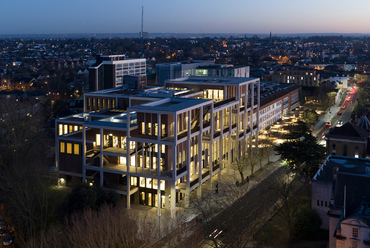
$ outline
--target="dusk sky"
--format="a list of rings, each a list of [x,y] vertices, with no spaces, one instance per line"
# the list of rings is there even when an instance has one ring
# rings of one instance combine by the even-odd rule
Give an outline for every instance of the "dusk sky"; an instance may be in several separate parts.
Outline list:
[[[139,33],[141,26],[141,6],[144,6],[144,31],[152,33],[269,33],[270,31],[274,34],[297,33],[370,33],[370,16],[368,12],[370,5],[370,0],[312,0],[308,1],[302,0],[260,0],[256,1],[240,0],[189,0],[185,1],[173,0],[99,0],[32,0],[0,0],[1,13],[0,18],[0,34],[38,34],[61,33]]]

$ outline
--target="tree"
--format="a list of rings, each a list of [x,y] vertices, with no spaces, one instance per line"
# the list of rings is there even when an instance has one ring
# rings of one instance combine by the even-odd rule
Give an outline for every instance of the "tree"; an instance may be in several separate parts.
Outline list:
[[[41,128],[40,121],[44,118],[41,116],[42,110],[40,105],[35,105],[26,100],[11,98],[9,99],[3,99],[0,109],[1,116],[0,127],[0,171],[0,201],[5,207],[7,215],[10,217],[18,235],[17,239],[25,242],[38,236],[39,232],[47,229],[53,219],[57,208],[62,198],[57,190],[52,189],[51,187],[55,181],[47,172],[48,161],[45,154],[47,150],[46,144],[48,140]]]
[[[307,239],[314,236],[319,232],[320,226],[322,222],[320,217],[316,212],[315,210],[312,210],[310,206],[307,206],[300,209],[293,223],[293,231],[295,236],[302,239]]]
[[[62,219],[76,212],[81,212],[88,209],[97,210],[101,207],[106,204],[111,206],[115,206],[120,200],[120,196],[114,191],[105,189],[101,186],[97,186],[91,187],[84,183],[81,183],[75,187],[72,191],[65,199],[62,203],[59,208],[59,217]]]
[[[233,164],[235,169],[238,171],[241,177],[241,182],[244,182],[244,171],[247,167],[248,165],[247,160],[247,156],[244,155],[240,157],[235,159],[234,160]]]
[[[297,177],[294,177],[292,173],[287,169],[284,178],[277,179],[270,181],[268,188],[272,193],[277,195],[279,200],[273,202],[274,210],[279,218],[283,220],[285,228],[288,234],[288,240],[290,241],[293,236],[293,224],[300,209],[303,198],[299,195],[296,194],[297,190],[302,186],[300,182]]]
[[[247,166],[251,169],[251,176],[255,175],[254,174],[254,170],[255,166],[259,163],[258,152],[258,148],[251,148],[250,151],[246,157]]]
[[[303,117],[306,122],[306,123],[313,124],[317,122],[318,116],[316,112],[316,111],[308,109],[305,109],[303,113]]]
[[[274,146],[275,151],[280,155],[282,159],[286,161],[286,166],[289,170],[297,172],[309,178],[312,178],[325,158],[326,156],[326,149],[322,145],[318,144],[317,139],[313,136],[311,132],[308,128],[304,123],[299,123],[296,127],[297,129],[290,134],[285,137],[290,139],[280,145]]]
[[[82,212],[72,214],[68,220],[62,225],[52,227],[49,231],[43,232],[40,239],[32,239],[27,245],[27,247],[61,248],[74,247],[98,248],[119,247],[125,248],[134,247],[140,247],[145,244],[148,240],[142,240],[138,237],[140,230],[137,219],[141,218],[134,212],[128,212],[123,203],[115,207],[106,205],[102,206],[99,211],[95,211],[88,209]],[[147,232],[147,236],[151,236],[152,232]]]

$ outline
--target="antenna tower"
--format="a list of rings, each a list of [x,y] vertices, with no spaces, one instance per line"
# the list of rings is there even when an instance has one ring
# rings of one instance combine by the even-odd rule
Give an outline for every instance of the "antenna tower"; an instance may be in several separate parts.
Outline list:
[[[142,58],[144,57],[143,52],[143,9],[144,9],[142,5],[142,11],[141,26],[141,58]]]

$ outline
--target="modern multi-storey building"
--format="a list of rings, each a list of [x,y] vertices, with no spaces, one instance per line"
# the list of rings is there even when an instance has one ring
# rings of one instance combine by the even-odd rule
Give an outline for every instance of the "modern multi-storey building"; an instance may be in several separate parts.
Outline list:
[[[165,63],[157,64],[155,69],[156,73],[156,84],[163,86],[166,80],[178,78],[183,77],[191,76],[196,74],[196,69],[200,66],[204,66],[213,65],[214,61],[193,60],[189,60],[187,61],[177,62]]]
[[[226,77],[249,77],[250,73],[250,69],[249,66],[236,66],[228,64],[216,64],[212,61],[192,60],[187,61],[169,63],[156,64],[156,83],[159,85],[164,85],[165,80],[172,79],[189,76],[195,76]]]
[[[119,87],[124,85],[128,86],[129,84],[131,88],[142,88],[146,87],[146,62],[145,58],[132,59],[128,59],[123,55],[96,55],[96,62],[93,66],[89,68],[89,91],[95,91]],[[133,85],[131,85],[132,82],[137,82]],[[137,80],[132,80],[134,76]],[[124,81],[131,82],[128,84]]]
[[[250,67],[248,66],[236,66],[228,64],[215,64],[213,65],[200,66],[195,69],[195,76],[211,76],[215,77],[216,76],[237,77],[249,77],[250,73]]]
[[[183,200],[186,206],[189,202],[189,195],[194,189],[201,196],[201,186],[206,182],[211,184],[214,176],[221,177],[221,170],[230,170],[233,160],[252,146],[252,142],[258,142],[258,133],[261,127],[260,122],[262,112],[264,125],[278,119],[284,112],[284,97],[265,106],[272,108],[261,112],[260,105],[260,80],[255,78],[205,77],[190,76],[166,81],[165,87],[127,91],[121,88],[85,93],[85,113],[58,119],[56,123],[57,134],[56,141],[56,159],[60,182],[69,185],[83,181],[92,185],[97,184],[115,190],[126,197],[128,208],[131,203],[170,208],[173,216],[175,212],[176,202]],[[292,98],[296,89],[291,88],[287,94]],[[290,103],[295,105],[298,99]],[[272,95],[277,93],[272,91]]]
[[[286,116],[289,112],[299,106],[299,92],[300,86],[296,84],[284,84],[268,81],[261,82],[260,91],[261,98],[259,119],[260,131],[265,129],[282,118],[282,116]]]

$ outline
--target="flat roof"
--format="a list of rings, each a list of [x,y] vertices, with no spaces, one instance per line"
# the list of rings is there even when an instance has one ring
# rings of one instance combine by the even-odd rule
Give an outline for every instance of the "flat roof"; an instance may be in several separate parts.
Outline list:
[[[209,76],[211,77],[205,76],[188,76],[190,77],[185,77],[174,79],[172,79],[166,80],[166,84],[169,83],[169,84],[174,83],[183,83],[208,84],[241,84],[254,81],[259,80],[258,78],[254,78],[236,77],[215,77]]]
[[[60,121],[69,121],[84,122],[88,122],[89,118],[89,113],[77,113],[79,114],[69,115],[71,116],[62,117],[57,119],[58,123]]]
[[[167,112],[177,112],[188,108],[193,106],[209,104],[213,103],[213,99],[203,99],[183,98],[179,98],[173,97],[175,98],[169,98],[153,102],[143,104],[135,106],[129,108],[131,111],[134,110],[138,111],[143,110],[144,113],[146,110],[152,111]]]
[[[127,114],[126,112],[124,113],[118,114],[115,116],[100,119],[92,121],[86,124],[85,125],[89,127],[95,126],[110,127],[123,128],[127,128]],[[130,115],[130,119],[131,123],[130,127],[136,126],[137,125],[136,122],[137,118],[136,116],[136,112],[131,112]]]

